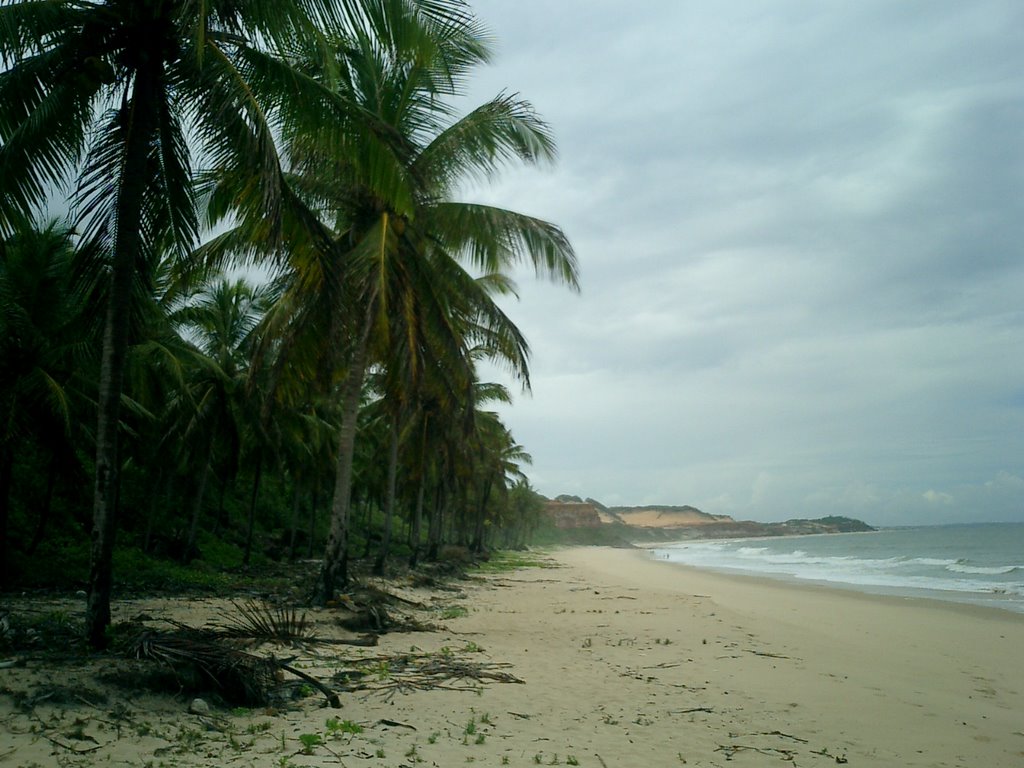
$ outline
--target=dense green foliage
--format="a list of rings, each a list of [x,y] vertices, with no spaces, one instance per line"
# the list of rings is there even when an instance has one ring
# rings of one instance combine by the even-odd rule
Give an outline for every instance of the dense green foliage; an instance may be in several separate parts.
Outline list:
[[[379,571],[390,557],[437,557],[446,542],[469,547],[522,546],[538,520],[539,506],[520,469],[530,458],[486,404],[510,399],[503,387],[478,381],[477,362],[495,360],[528,387],[528,345],[495,298],[514,291],[509,270],[520,261],[575,289],[576,257],[560,229],[539,219],[458,200],[465,181],[491,177],[510,162],[535,163],[555,155],[549,131],[524,100],[502,95],[459,118],[450,105],[489,53],[489,37],[460,0],[298,0],[236,4],[228,0],[53,0],[0,6],[0,407],[0,577],[4,585],[82,585],[89,591],[88,634],[101,645],[112,583],[179,581],[215,586],[224,572],[273,560],[323,556],[319,600],[345,581],[347,559],[375,554]],[[40,225],[46,209],[69,209],[67,220]],[[259,265],[259,282],[237,278],[239,267]]]

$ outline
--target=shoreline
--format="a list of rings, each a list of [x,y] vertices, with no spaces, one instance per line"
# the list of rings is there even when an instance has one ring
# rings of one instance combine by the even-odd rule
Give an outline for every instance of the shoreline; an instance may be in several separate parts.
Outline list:
[[[190,697],[131,692],[105,685],[99,670],[55,669],[35,664],[4,670],[0,712],[0,763],[48,767],[68,764],[200,766],[249,765],[402,767],[466,765],[576,765],[599,768],[634,765],[755,766],[785,762],[799,766],[947,766],[1009,768],[1024,761],[1024,617],[1009,612],[913,598],[895,598],[707,571],[651,559],[646,551],[577,546],[541,554],[545,566],[476,576],[451,593],[397,587],[404,596],[423,605],[434,631],[382,635],[378,647],[335,650],[304,659],[302,668],[320,679],[330,679],[342,657],[374,664],[374,688],[342,694],[342,709],[323,708],[315,695],[277,712],[216,707],[211,717],[188,712]],[[402,672],[399,660],[411,656],[485,667],[503,674],[476,682],[456,679],[425,690]],[[118,617],[161,611],[199,622],[225,608],[226,599],[195,601],[167,599],[119,601]],[[337,632],[336,611],[310,612],[319,633]],[[69,700],[45,699],[56,675],[77,693]]]
[[[639,551],[639,546],[636,553],[642,560],[691,574],[691,578],[700,579],[706,578],[726,584],[733,584],[736,589],[775,590],[797,593],[805,591],[810,594],[833,597],[838,600],[850,599],[874,602],[895,608],[914,606],[924,609],[943,610],[979,618],[1000,619],[1018,622],[1024,627],[1024,612],[1009,608],[966,600],[947,599],[940,590],[917,589],[918,594],[905,593],[894,587],[891,592],[885,587],[873,587],[841,582],[799,578],[794,576],[722,569],[654,558]]]
[[[945,559],[952,555],[938,554],[895,556],[891,550],[876,554],[842,556],[827,548],[800,547],[800,540],[857,537],[907,531],[949,528],[953,526],[932,526],[834,534],[812,534],[770,538],[770,542],[789,539],[797,550],[789,553],[758,537],[722,540],[727,546],[721,559],[700,554],[700,545],[718,542],[686,539],[654,543],[644,542],[635,546],[648,551],[661,551],[675,564],[724,575],[777,581],[796,586],[809,585],[867,595],[919,599],[957,605],[970,605],[1024,616],[1024,583],[1010,575],[1024,567],[975,561],[975,552],[960,553],[963,559]],[[755,552],[769,552],[764,558],[739,556],[735,547],[753,547]],[[1016,554],[1008,551],[1003,553],[1009,563],[1016,563]],[[971,528],[1007,525],[1001,523],[964,525]],[[697,556],[687,556],[686,549],[697,547]],[[851,571],[844,562],[852,559],[856,564]],[[1009,583],[1000,583],[1000,576]]]
[[[702,565],[697,565],[664,559],[648,557],[651,562],[717,576],[726,579],[748,580],[798,589],[818,589],[842,594],[849,593],[862,597],[886,599],[898,602],[917,601],[940,604],[952,609],[977,609],[984,612],[993,611],[1019,617],[1024,621],[1024,603],[1017,603],[1018,607],[1010,607],[999,604],[999,599],[994,597],[990,600],[972,599],[968,595],[984,593],[955,592],[917,587],[903,587],[876,585],[863,585],[849,582],[804,578],[782,573],[768,573]],[[636,549],[650,553],[666,544],[650,545],[646,543],[636,545]],[[966,595],[961,599],[949,596],[958,594]]]

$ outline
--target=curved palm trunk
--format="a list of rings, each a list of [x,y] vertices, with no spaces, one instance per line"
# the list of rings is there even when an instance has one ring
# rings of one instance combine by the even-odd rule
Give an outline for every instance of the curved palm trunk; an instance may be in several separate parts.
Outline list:
[[[399,447],[399,440],[398,417],[394,416],[391,421],[386,494],[384,509],[384,528],[383,539],[374,566],[374,574],[383,575],[386,559],[389,553],[391,543],[395,502],[397,481],[397,471]]]
[[[110,603],[112,580],[112,558],[117,524],[116,506],[119,475],[118,428],[124,369],[128,343],[129,306],[133,276],[142,242],[139,224],[146,183],[145,170],[156,99],[156,72],[139,69],[131,101],[122,108],[126,111],[126,140],[117,201],[117,229],[114,247],[99,380],[94,499],[89,582],[85,621],[87,641],[96,649],[106,646],[106,630],[110,623]]]
[[[342,424],[340,428],[334,493],[331,510],[331,524],[325,549],[324,560],[313,597],[315,603],[322,605],[333,598],[336,588],[347,584],[348,538],[354,452],[358,413],[365,371],[369,337],[369,315],[367,326],[358,343],[343,390]]]

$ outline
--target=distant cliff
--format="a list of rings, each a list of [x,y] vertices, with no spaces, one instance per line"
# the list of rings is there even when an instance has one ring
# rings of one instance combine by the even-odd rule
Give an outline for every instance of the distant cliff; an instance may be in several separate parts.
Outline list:
[[[668,528],[719,523],[733,523],[734,519],[727,515],[711,515],[691,506],[663,506],[651,505],[638,507],[612,507],[607,509],[609,513],[625,524],[633,527],[654,528]]]
[[[544,514],[553,525],[559,530],[591,528],[599,528],[603,524],[602,519],[597,509],[593,504],[579,500],[562,500],[566,497],[559,497],[558,499],[546,501],[544,509]]]
[[[752,521],[738,521],[727,515],[713,515],[691,506],[651,505],[632,507],[607,507],[593,498],[582,499],[577,496],[562,495],[545,502],[544,514],[551,526],[562,533],[558,536],[568,543],[615,543],[702,539],[761,537],[874,531],[873,527],[859,520],[837,516],[829,516],[818,519],[792,519],[784,522],[764,523]]]

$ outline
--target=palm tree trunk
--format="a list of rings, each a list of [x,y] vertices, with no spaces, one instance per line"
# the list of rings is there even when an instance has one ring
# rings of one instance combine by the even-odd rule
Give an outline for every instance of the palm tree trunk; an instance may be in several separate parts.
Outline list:
[[[163,497],[169,484],[170,473],[165,473],[161,465],[157,471],[157,477],[152,487],[154,491],[150,497],[142,545],[142,551],[149,554],[150,550],[153,529],[157,514],[157,509],[159,502]]]
[[[133,278],[141,245],[141,213],[147,178],[145,168],[155,112],[156,73],[145,67],[138,69],[131,101],[123,107],[126,133],[124,157],[118,182],[117,220],[99,380],[93,521],[85,629],[88,642],[96,649],[106,646],[106,630],[110,623],[110,602],[112,582],[112,558],[117,525],[116,501],[119,478],[118,431],[124,367],[128,345],[129,309]]]
[[[254,534],[255,512],[261,481],[263,466],[263,454],[261,450],[257,457],[257,461],[255,470],[248,514],[247,533],[242,566],[248,566],[250,562],[253,538]]]
[[[475,521],[475,527],[474,534],[471,546],[471,551],[475,554],[481,554],[484,550],[484,536],[486,509],[489,499],[492,487],[492,482],[489,475],[485,481]]]
[[[319,498],[319,491],[320,481],[318,476],[314,481],[310,508],[309,527],[307,554],[307,558],[313,558],[316,527],[317,509]]]
[[[445,515],[445,510],[448,505],[448,500],[451,495],[450,482],[446,479],[438,487],[428,526],[428,537],[426,557],[427,561],[436,561],[438,557],[442,540]]]
[[[301,483],[297,473],[293,473],[293,480],[294,482],[290,537],[287,557],[290,562],[295,560],[297,532],[299,519],[301,496]]]
[[[218,508],[213,530],[213,533],[216,537],[220,532],[222,526],[227,527],[228,522],[226,513],[225,498],[228,481],[227,472],[221,478],[219,490]]]
[[[359,494],[355,494],[352,503],[352,508],[355,512],[349,517],[357,522],[361,521],[362,530],[364,534],[364,547],[359,559],[365,560],[369,558],[374,541],[380,538],[373,529],[373,512],[376,501],[371,495],[369,491],[364,491],[360,502]],[[357,513],[361,508],[362,514]]]
[[[357,420],[368,351],[369,333],[372,326],[372,315],[368,310],[365,324],[352,357],[350,369],[344,385],[342,415],[335,475],[335,487],[331,510],[331,523],[325,550],[324,559],[313,597],[315,604],[323,605],[334,597],[336,587],[347,584],[349,513],[351,499],[352,477]]]
[[[27,555],[32,556],[42,542],[51,517],[52,509],[52,502],[57,474],[57,462],[55,458],[48,463],[47,476],[47,481],[44,499],[33,537],[26,551]],[[0,499],[0,504],[4,503]]]
[[[213,454],[213,442],[218,426],[218,420],[215,416],[211,425],[208,438],[204,446],[200,473],[194,499],[189,532],[183,555],[183,563],[187,564],[195,557],[199,525],[201,519],[206,486],[210,470],[211,461]]]
[[[410,569],[415,569],[418,565],[421,547],[421,535],[423,510],[426,482],[425,470],[421,475],[417,497],[410,538],[411,553],[409,563]]]
[[[387,475],[387,483],[384,507],[384,527],[383,538],[373,570],[376,575],[384,575],[385,562],[389,552],[391,541],[397,482],[397,471],[399,447],[398,415],[392,417],[390,428],[389,461]]]

